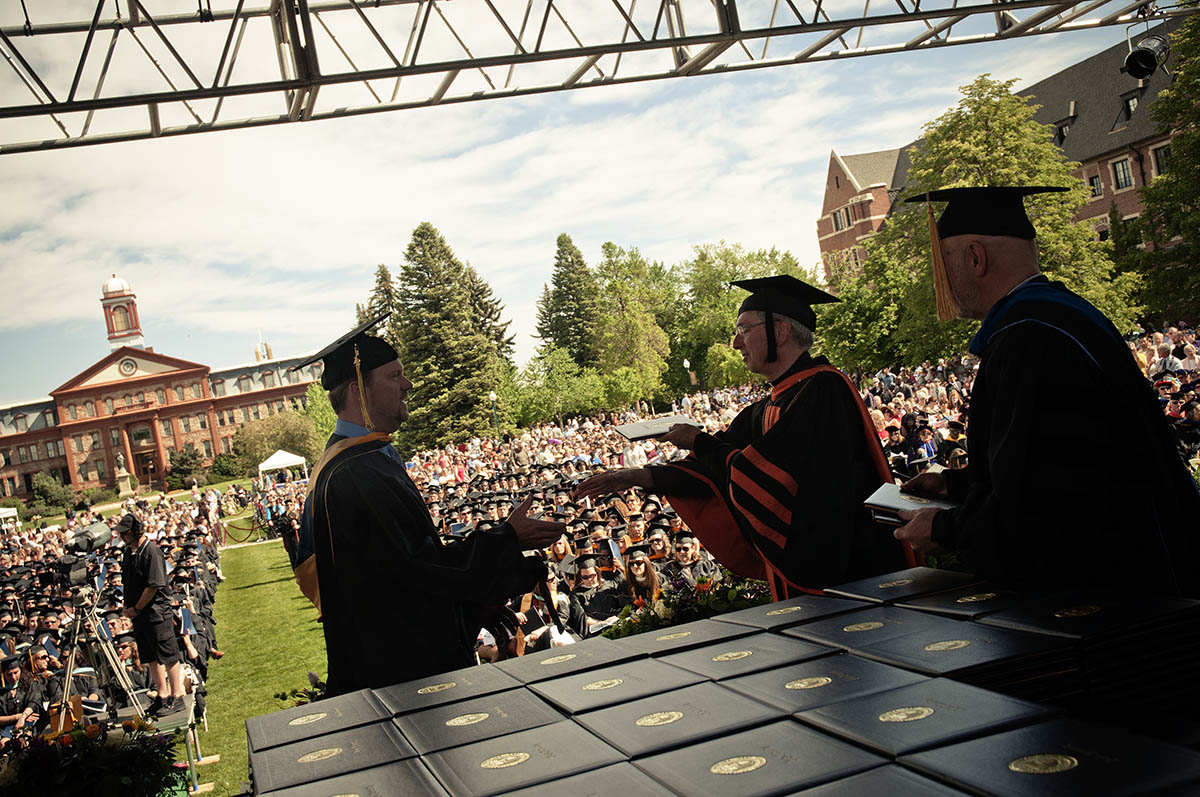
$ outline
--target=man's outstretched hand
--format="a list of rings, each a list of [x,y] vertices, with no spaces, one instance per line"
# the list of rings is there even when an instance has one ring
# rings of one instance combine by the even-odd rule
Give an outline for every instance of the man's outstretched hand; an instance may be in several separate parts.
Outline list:
[[[514,530],[518,543],[522,550],[535,550],[546,548],[565,533],[566,527],[564,523],[537,520],[529,518],[527,514],[532,501],[531,495],[512,511],[507,521]]]
[[[593,498],[605,495],[619,493],[632,487],[640,487],[644,489],[653,489],[653,482],[650,472],[644,469],[621,469],[598,473],[585,480],[578,485],[574,494],[577,500],[589,497]]]

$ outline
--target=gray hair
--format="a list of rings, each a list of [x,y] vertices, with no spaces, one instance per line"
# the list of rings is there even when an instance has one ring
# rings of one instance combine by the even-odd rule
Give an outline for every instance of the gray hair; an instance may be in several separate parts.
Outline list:
[[[791,329],[791,338],[798,344],[801,349],[806,351],[811,348],[813,341],[813,332],[807,327],[795,320],[785,316],[773,314],[775,320],[788,322]],[[753,311],[757,321],[761,322],[765,321],[765,311]]]

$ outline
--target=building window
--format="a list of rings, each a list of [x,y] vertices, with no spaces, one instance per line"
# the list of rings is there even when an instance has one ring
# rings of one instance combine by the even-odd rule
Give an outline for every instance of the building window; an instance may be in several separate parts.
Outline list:
[[[126,394],[123,398],[125,408],[132,407],[134,403],[134,400],[132,394]]]
[[[207,416],[203,414],[199,414],[197,417],[197,425],[199,429],[203,430],[208,428]]]
[[[54,410],[49,409],[44,411],[45,423],[47,427],[52,427],[56,426],[56,415]]]
[[[72,438],[74,453],[81,453],[84,451],[83,444],[83,439],[81,435],[76,435]]]
[[[231,438],[223,437],[221,440],[221,447],[222,453],[227,454],[231,454],[231,447],[230,442]]]
[[[97,478],[103,480],[106,476],[106,469],[105,464],[103,460],[97,460],[95,463],[96,474]]]
[[[158,404],[166,404],[166,395],[164,390],[160,388],[156,390],[156,396]]]
[[[84,406],[87,417],[95,417],[95,407],[93,402],[87,401]]]
[[[30,461],[37,461],[39,458],[38,444],[34,443],[29,446],[29,455]]]
[[[206,458],[212,458],[213,454],[212,446],[210,441],[206,439],[203,441],[203,445],[205,453]]]
[[[139,392],[137,395],[137,402],[142,405],[146,401],[144,392]]]
[[[251,378],[247,375],[243,375],[238,378],[237,383],[239,393],[245,393],[250,391],[252,387]]]
[[[79,464],[79,473],[81,481],[85,482],[90,480],[88,472],[88,464],[86,461]]]
[[[189,416],[181,416],[180,421],[183,432],[187,433],[191,431],[191,420]]]
[[[1164,173],[1168,170],[1170,161],[1170,145],[1165,145],[1152,151],[1155,174],[1160,175]]]
[[[77,411],[75,405],[68,405],[67,409],[69,420],[77,420]]]
[[[260,411],[258,405],[252,405],[250,408],[251,417],[255,420],[260,420]]]
[[[110,415],[114,414],[114,404],[112,399],[105,399],[105,409],[107,414]]]
[[[27,417],[23,414],[19,414],[15,416],[14,422],[17,433],[25,433],[28,429]]]
[[[1056,126],[1054,138],[1054,143],[1059,146],[1062,146],[1070,130],[1070,123],[1063,123]]]
[[[262,375],[262,379],[264,388],[272,388],[276,386],[276,379],[274,371],[265,371]]]
[[[114,331],[124,331],[129,329],[130,325],[128,311],[123,307],[114,307],[112,314],[112,318]]]
[[[1100,175],[1093,175],[1088,178],[1090,193],[1091,197],[1100,197],[1103,193],[1102,181]]]
[[[91,434],[91,447],[94,449],[102,448],[101,436],[99,431],[92,431]]]
[[[59,440],[55,441],[57,451],[57,455],[61,457],[65,456],[64,443],[60,438]]]
[[[842,210],[837,210],[832,215],[833,225],[835,231],[840,231],[844,229],[846,225],[843,220],[842,214]]]
[[[168,438],[173,437],[173,428],[171,422],[167,420],[160,421],[160,426],[163,436]]]
[[[119,429],[113,427],[110,431],[110,439],[111,445],[115,448],[121,447],[121,441]]]
[[[202,397],[201,387],[199,383],[193,383],[192,390],[193,398],[197,398],[197,399]]]
[[[131,428],[130,433],[131,441],[135,444],[143,444],[153,442],[153,437],[152,432],[149,426],[143,424]]]
[[[184,388],[181,386],[176,386],[175,391],[177,401],[185,401]]]
[[[1134,113],[1138,106],[1138,99],[1137,95],[1130,95],[1123,98],[1123,109],[1124,119],[1127,121],[1131,120]]]
[[[19,446],[17,450],[19,461],[22,463],[28,463],[28,449],[24,446]]]
[[[224,380],[216,380],[211,383],[211,388],[214,396],[220,397],[226,395]]]
[[[1112,164],[1115,188],[1118,190],[1126,189],[1132,186],[1133,182],[1129,159],[1123,159]]]

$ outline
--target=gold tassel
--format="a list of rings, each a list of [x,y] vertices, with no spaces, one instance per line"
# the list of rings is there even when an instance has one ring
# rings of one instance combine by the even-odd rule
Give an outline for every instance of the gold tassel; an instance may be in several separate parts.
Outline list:
[[[365,399],[365,389],[361,369],[361,361],[357,344],[354,344],[354,359],[361,412],[364,424],[367,429],[374,431],[374,427],[368,411]]]
[[[960,312],[951,287],[941,247],[941,241],[937,228],[932,206],[927,192],[926,201],[929,233],[930,237],[932,266],[938,319],[943,322],[955,319],[959,316]]]

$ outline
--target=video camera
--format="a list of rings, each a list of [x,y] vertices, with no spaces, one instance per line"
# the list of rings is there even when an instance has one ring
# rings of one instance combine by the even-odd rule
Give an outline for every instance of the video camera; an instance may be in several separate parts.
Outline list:
[[[75,554],[86,554],[99,549],[108,543],[112,535],[111,531],[105,522],[96,522],[77,532],[75,536],[65,543],[64,553],[54,564],[54,569],[58,575],[60,582],[70,587],[79,587],[87,584],[87,561],[85,557]]]

